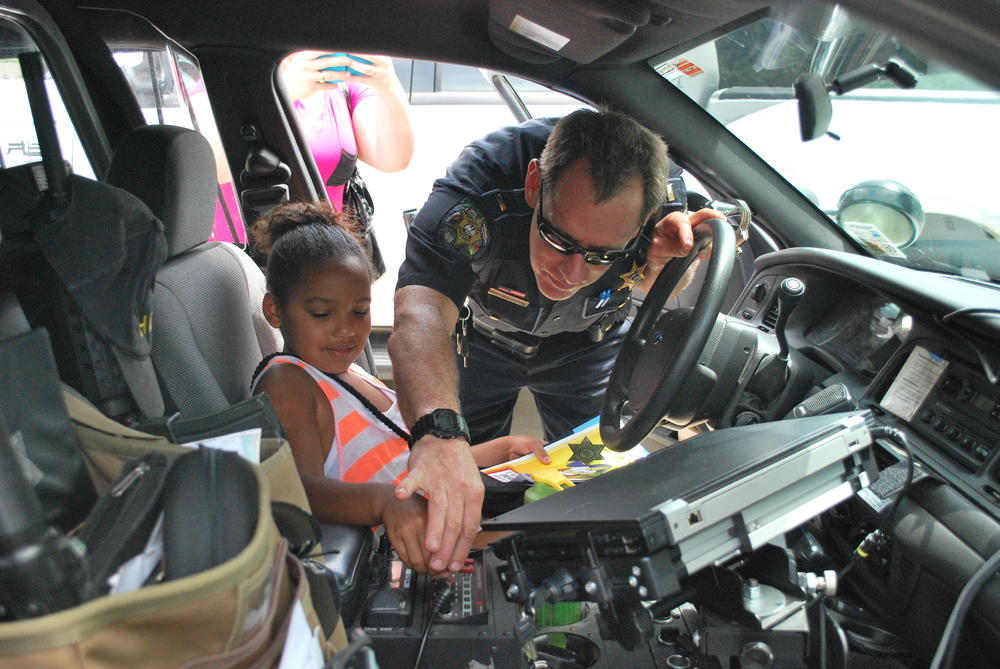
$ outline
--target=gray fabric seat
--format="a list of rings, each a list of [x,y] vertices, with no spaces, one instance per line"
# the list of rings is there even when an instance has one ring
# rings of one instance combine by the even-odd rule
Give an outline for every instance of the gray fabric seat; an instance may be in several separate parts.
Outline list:
[[[217,188],[214,156],[207,140],[196,131],[174,126],[146,126],[133,130],[116,149],[106,181],[139,197],[163,221],[168,245],[168,258],[157,274],[152,298],[153,316],[152,358],[163,394],[167,416],[179,410],[187,418],[215,413],[249,396],[251,372],[263,357],[281,349],[281,335],[262,318],[261,301],[266,289],[264,274],[241,248],[229,242],[207,242],[212,232]]]

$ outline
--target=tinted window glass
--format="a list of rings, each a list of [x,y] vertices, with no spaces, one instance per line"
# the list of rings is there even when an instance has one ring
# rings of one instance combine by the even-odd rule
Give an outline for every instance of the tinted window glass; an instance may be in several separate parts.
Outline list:
[[[2,157],[1,167],[10,167],[40,161],[41,155],[18,55],[37,51],[35,44],[16,24],[0,18],[0,101],[0,149]],[[45,83],[63,157],[72,167],[73,173],[94,179],[94,171],[83,149],[55,83],[46,69]]]
[[[438,64],[438,71],[440,83],[436,90],[457,91],[490,91],[494,89],[486,80],[477,68],[465,66],[448,64]]]
[[[195,58],[169,43],[158,49],[113,49],[115,60],[121,68],[137,99],[147,123],[176,125],[198,131],[209,140],[216,158],[216,169],[219,188],[217,199],[212,240],[245,244],[247,239],[244,222],[240,211],[231,173],[219,137],[205,84]]]

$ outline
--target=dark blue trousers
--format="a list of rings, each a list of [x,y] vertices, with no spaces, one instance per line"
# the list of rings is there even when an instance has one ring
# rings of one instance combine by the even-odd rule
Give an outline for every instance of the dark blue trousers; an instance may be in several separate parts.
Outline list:
[[[490,342],[487,337],[471,328],[468,339],[468,367],[463,368],[459,360],[460,396],[463,414],[468,422],[473,444],[510,434],[514,407],[520,390],[525,387],[531,390],[543,425],[546,441],[551,441],[567,435],[580,424],[598,415],[602,406],[606,387],[621,343],[631,323],[629,318],[600,342],[593,342],[586,332],[561,334],[543,338],[537,356],[529,360],[524,360]]]

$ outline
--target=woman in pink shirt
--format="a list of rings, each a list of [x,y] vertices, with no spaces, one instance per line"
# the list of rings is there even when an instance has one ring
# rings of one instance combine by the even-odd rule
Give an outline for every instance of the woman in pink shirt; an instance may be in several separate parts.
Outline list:
[[[408,165],[413,153],[414,140],[403,89],[388,58],[379,56],[315,51],[299,51],[285,58],[280,67],[284,85],[297,113],[299,121],[327,190],[329,200],[338,211],[342,209],[344,186],[359,160],[381,171],[390,172],[402,170]]]

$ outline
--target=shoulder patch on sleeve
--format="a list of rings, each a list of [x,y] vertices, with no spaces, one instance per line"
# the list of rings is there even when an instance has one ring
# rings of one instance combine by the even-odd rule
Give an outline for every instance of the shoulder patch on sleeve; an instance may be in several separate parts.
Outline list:
[[[459,253],[473,259],[482,253],[488,245],[490,240],[485,218],[479,209],[468,199],[463,199],[443,215],[438,224],[438,233],[439,241]]]

